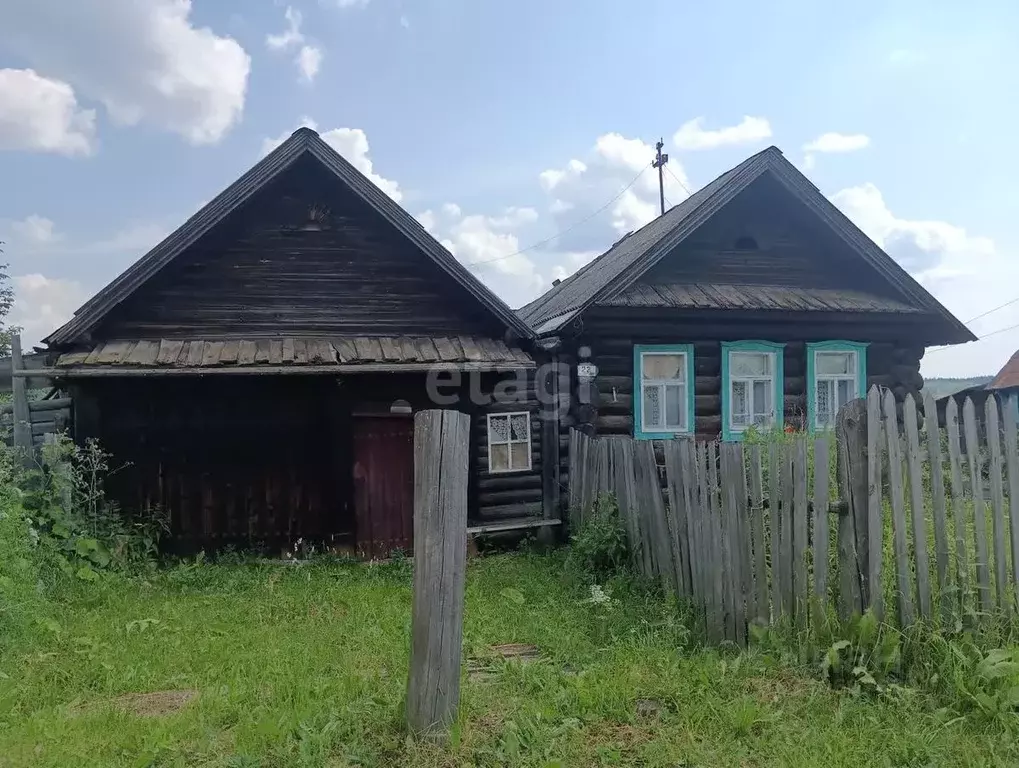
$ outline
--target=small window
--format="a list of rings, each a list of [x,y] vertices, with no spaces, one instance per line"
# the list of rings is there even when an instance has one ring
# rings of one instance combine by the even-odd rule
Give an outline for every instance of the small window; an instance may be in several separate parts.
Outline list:
[[[530,416],[527,412],[501,414],[488,414],[489,473],[524,471],[531,470],[531,447]]]
[[[807,345],[808,363],[808,391],[809,421],[812,429],[825,430],[834,428],[838,410],[852,400],[861,396],[865,380],[865,346],[849,342],[824,342]]]
[[[741,236],[734,243],[735,250],[742,251],[754,251],[758,250],[758,245],[755,238],[748,236]]]
[[[783,408],[782,345],[765,342],[732,342],[723,344],[723,439],[739,439],[744,431],[750,427],[767,430],[782,424]]]
[[[690,391],[692,372],[692,351],[689,345],[667,346],[635,347],[635,436],[639,438],[666,437],[676,434],[691,432]]]

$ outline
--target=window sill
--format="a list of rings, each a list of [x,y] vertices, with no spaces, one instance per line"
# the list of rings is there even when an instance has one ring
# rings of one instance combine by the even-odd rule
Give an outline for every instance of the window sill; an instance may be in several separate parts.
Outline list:
[[[692,437],[694,433],[689,431],[664,431],[662,432],[635,432],[633,436],[635,440],[668,440],[688,437]]]
[[[528,473],[533,471],[533,466],[525,468],[517,469],[496,470],[486,469],[484,474],[494,476],[502,476]]]

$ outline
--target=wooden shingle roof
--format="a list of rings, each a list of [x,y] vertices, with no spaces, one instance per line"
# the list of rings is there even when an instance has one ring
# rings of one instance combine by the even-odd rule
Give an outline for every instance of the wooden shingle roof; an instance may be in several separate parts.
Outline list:
[[[345,372],[395,370],[425,370],[435,367],[449,366],[461,369],[497,369],[532,368],[536,364],[527,353],[500,340],[469,336],[431,337],[358,337],[321,338],[265,338],[245,340],[204,340],[200,339],[122,340],[100,342],[89,350],[65,353],[57,357],[56,368],[64,375],[113,375],[145,372],[151,375],[185,373],[265,372],[270,368],[277,372],[287,369],[293,372]]]

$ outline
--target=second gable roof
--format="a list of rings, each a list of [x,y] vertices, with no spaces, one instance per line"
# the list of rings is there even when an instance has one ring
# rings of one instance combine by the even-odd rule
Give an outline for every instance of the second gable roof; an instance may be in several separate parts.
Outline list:
[[[540,334],[555,333],[592,304],[626,290],[648,270],[761,175],[769,172],[807,206],[916,308],[944,318],[948,326],[945,341],[955,343],[976,340],[971,331],[860,230],[784,157],[779,149],[772,146],[752,156],[720,176],[682,202],[640,229],[627,235],[606,252],[517,312]]]

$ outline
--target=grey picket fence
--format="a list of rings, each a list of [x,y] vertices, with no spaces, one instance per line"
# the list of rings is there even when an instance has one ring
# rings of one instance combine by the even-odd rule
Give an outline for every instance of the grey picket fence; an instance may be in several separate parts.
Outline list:
[[[1019,604],[1019,506],[1009,502],[1019,496],[1019,445],[1016,398],[1000,403],[991,396],[979,417],[969,400],[962,408],[961,431],[958,405],[950,400],[941,426],[930,394],[918,403],[910,396],[898,403],[890,391],[875,388],[840,411],[836,433],[783,435],[763,442],[740,443],[683,439],[648,441],[617,437],[594,438],[571,432],[569,501],[572,527],[582,526],[601,493],[614,495],[639,569],[691,603],[709,640],[746,643],[751,623],[770,625],[783,620],[805,625],[813,611],[848,616],[869,609],[904,628],[918,619],[952,624],[1013,612]]]

